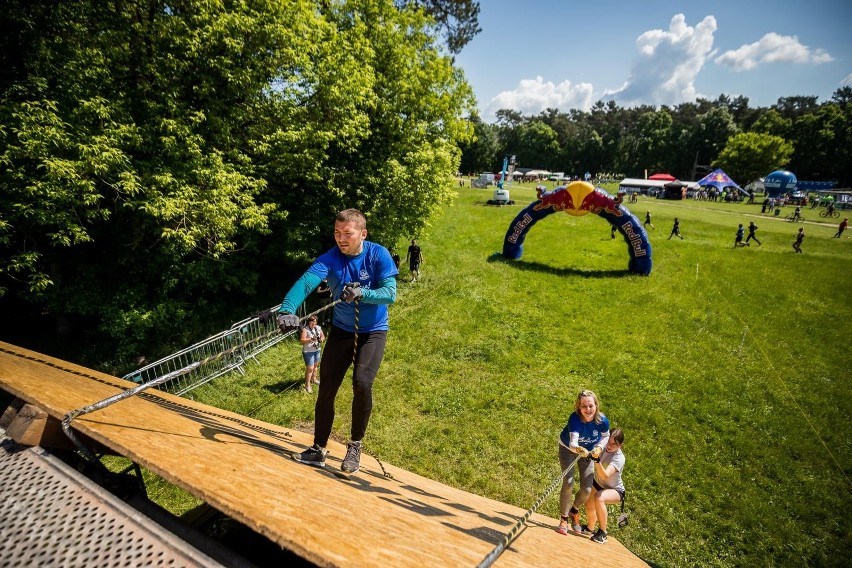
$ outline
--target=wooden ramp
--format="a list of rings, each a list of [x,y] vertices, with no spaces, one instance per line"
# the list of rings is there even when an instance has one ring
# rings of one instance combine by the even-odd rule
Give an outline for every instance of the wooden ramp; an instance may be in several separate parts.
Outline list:
[[[338,469],[346,448],[331,442],[327,470],[297,464],[288,457],[312,444],[312,435],[265,423],[152,389],[103,409],[77,418],[71,426],[112,450],[136,462],[287,549],[320,566],[412,566],[478,566],[527,511],[450,487],[384,463],[384,468],[392,477],[385,477],[377,460],[363,454],[361,471],[349,481],[333,474]],[[136,386],[129,382],[67,362],[0,342],[0,388],[60,419],[67,413]],[[563,536],[555,532],[556,520],[535,513],[512,545],[493,565],[499,567],[580,567],[592,564],[625,567],[648,565],[611,537],[604,546],[575,535]]]

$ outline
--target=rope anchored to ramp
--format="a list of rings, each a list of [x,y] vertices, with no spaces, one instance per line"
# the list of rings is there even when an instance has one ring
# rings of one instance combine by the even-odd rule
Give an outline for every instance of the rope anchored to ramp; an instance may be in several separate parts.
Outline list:
[[[539,498],[535,503],[504,537],[502,541],[484,558],[477,568],[489,568],[519,535],[526,522],[542,503],[561,482],[566,475],[571,471],[580,456],[576,455],[574,459],[569,466],[565,468],[562,472]]]
[[[95,454],[72,432],[71,423],[75,418],[110,406],[120,401],[134,396],[144,391],[189,373],[204,365],[228,356],[239,350],[244,350],[249,344],[263,341],[274,335],[281,333],[277,328],[262,336],[245,341],[219,353],[209,356],[133,388],[112,396],[106,399],[72,411],[66,414],[62,421],[62,428],[67,437],[74,443],[80,453],[86,460],[96,464],[101,464]],[[337,300],[299,319],[300,323],[336,305],[341,300]],[[296,329],[284,334],[285,337],[294,334]]]

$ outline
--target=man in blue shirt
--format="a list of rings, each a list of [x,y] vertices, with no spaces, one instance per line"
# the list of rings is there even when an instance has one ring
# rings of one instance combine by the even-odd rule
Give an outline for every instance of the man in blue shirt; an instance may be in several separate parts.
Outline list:
[[[283,333],[298,328],[300,322],[296,310],[323,279],[327,279],[333,296],[343,301],[335,305],[332,324],[321,360],[319,392],[315,407],[315,423],[314,444],[303,452],[292,456],[298,462],[321,467],[325,467],[326,446],[332,430],[335,398],[350,365],[354,363],[351,437],[341,469],[345,474],[359,471],[361,447],[372,409],[372,386],[382,360],[389,326],[388,305],[395,302],[397,269],[388,250],[367,240],[366,217],[356,209],[346,209],[336,216],[334,230],[336,246],[319,257],[289,290],[279,310],[278,324]]]

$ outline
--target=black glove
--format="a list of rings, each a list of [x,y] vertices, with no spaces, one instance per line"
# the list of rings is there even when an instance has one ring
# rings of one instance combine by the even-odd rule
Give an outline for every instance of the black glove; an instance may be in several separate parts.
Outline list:
[[[360,287],[356,285],[347,284],[343,289],[341,296],[342,300],[348,303],[358,300],[362,299],[362,291]]]
[[[255,314],[261,324],[266,324],[272,321],[276,315],[278,313],[276,309],[269,309],[267,310],[263,310]]]
[[[278,326],[282,333],[286,333],[299,328],[300,321],[298,316],[288,313],[278,313],[277,320]]]

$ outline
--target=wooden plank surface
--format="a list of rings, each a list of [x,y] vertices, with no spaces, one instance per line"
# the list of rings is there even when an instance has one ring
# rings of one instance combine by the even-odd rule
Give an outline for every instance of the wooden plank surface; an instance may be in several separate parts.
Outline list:
[[[312,444],[312,435],[273,425],[162,392],[151,390],[74,420],[72,427],[136,462],[281,545],[320,566],[477,566],[527,511],[450,487],[385,463],[388,479],[375,459],[363,454],[361,471],[349,480],[335,476],[346,448],[331,441],[327,470],[298,464],[288,457]],[[61,419],[66,413],[104,399],[136,385],[130,382],[0,341],[0,388]],[[563,536],[555,532],[556,520],[534,513],[523,532],[493,565],[499,567],[648,566],[611,536],[604,546],[575,535]]]

